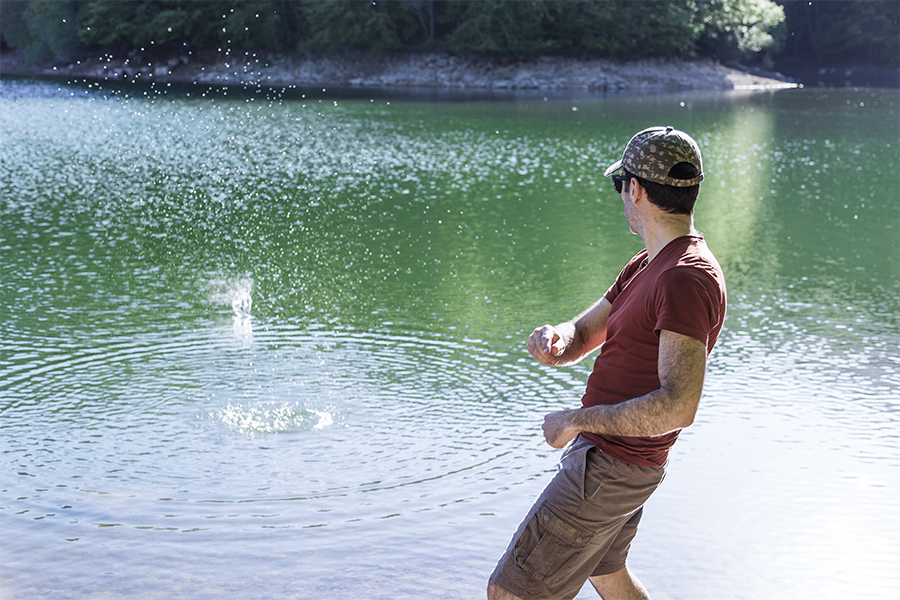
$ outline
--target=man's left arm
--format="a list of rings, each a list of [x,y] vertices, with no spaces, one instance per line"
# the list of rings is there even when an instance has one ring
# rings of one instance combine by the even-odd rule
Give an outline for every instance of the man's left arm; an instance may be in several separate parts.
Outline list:
[[[691,425],[697,410],[702,391],[707,359],[707,349],[705,344],[697,339],[667,330],[661,330],[658,361],[660,388],[643,395],[613,405],[601,405],[573,410],[551,413],[545,416],[543,431],[548,444],[556,448],[562,448],[581,432],[631,437],[644,437],[657,436]]]

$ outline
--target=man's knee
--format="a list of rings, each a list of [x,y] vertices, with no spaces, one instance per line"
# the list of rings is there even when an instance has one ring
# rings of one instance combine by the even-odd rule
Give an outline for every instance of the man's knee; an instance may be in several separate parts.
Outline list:
[[[641,582],[626,568],[619,571],[606,575],[596,576],[589,577],[589,581],[604,600],[650,600],[649,594]]]
[[[519,597],[512,594],[494,582],[493,579],[489,579],[487,590],[487,600],[521,600]]]

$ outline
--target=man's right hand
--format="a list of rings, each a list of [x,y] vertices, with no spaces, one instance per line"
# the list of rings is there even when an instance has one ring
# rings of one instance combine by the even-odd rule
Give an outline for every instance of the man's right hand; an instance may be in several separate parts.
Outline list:
[[[548,324],[534,330],[527,342],[527,350],[538,363],[548,365],[558,365],[560,357],[572,342],[575,331],[573,324],[567,323],[555,327]]]

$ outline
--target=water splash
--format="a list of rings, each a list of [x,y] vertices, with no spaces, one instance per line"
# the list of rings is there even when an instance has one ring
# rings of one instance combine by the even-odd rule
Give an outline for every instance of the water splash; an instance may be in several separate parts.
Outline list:
[[[250,291],[242,290],[237,292],[236,296],[232,300],[232,308],[236,317],[249,317],[252,306],[252,298],[249,292]]]
[[[236,315],[233,319],[232,331],[235,337],[241,339],[249,339],[253,337],[253,328],[251,319],[248,313],[248,315],[244,317]]]
[[[240,433],[248,434],[255,433],[276,433],[291,430],[320,430],[334,424],[334,415],[328,411],[308,408],[293,404],[285,404],[269,406],[256,406],[236,405],[230,403],[219,411],[210,413],[210,417],[219,420],[231,429]]]
[[[236,318],[241,319],[247,319],[251,316],[253,281],[251,278],[237,278],[235,279],[216,279],[209,282],[209,288],[212,290],[211,299],[214,303],[221,304],[230,305]]]

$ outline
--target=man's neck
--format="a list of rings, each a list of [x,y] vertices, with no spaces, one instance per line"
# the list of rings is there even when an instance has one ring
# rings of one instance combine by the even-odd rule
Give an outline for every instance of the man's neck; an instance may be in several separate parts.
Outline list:
[[[693,225],[693,215],[675,215],[665,214],[645,224],[641,235],[648,253],[648,262],[652,260],[665,246],[675,239],[688,235],[697,235]]]

